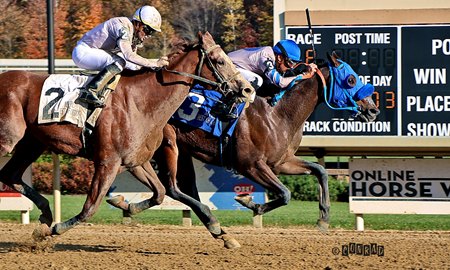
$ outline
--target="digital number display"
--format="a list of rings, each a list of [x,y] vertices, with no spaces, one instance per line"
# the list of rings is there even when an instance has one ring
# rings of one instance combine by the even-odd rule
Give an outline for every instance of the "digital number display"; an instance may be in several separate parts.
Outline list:
[[[407,25],[403,26],[356,26],[314,27],[312,38],[307,27],[286,27],[286,38],[294,40],[303,49],[305,62],[310,63],[315,57],[326,59],[326,53],[336,52],[343,60],[351,65],[364,83],[372,83],[375,87],[375,91],[372,97],[381,112],[375,123],[366,124],[357,123],[349,119],[349,114],[345,112],[332,110],[322,104],[318,106],[314,113],[305,124],[304,134],[311,135],[373,135],[380,136],[389,135],[423,137],[450,136],[450,87],[448,83],[450,68],[450,25]],[[315,55],[312,49],[312,40],[314,40]]]
[[[370,83],[374,85],[375,91],[372,97],[381,112],[375,123],[358,123],[350,118],[350,112],[332,110],[323,104],[319,105],[305,124],[304,135],[377,135],[381,136],[398,134],[398,105],[397,96],[398,91],[397,62],[397,39],[398,27],[314,27],[315,55],[312,49],[312,44],[308,43],[313,38],[306,38],[310,35],[308,27],[287,27],[286,37],[297,42],[304,53],[305,62],[309,63],[315,58],[326,59],[326,54],[334,51],[341,59],[349,64],[360,77],[363,83]],[[324,126],[328,128],[318,128]]]

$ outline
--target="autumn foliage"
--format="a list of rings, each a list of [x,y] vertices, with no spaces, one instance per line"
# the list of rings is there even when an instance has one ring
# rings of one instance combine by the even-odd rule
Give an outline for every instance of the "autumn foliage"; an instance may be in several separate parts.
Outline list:
[[[94,168],[92,162],[82,158],[74,158],[70,163],[60,163],[61,175],[61,192],[64,194],[86,194],[89,189],[94,172]],[[53,191],[53,162],[35,162],[32,166],[32,185],[36,190],[45,194],[51,194]]]
[[[145,57],[155,58],[168,53],[174,41],[183,38],[195,39],[198,31],[209,31],[220,45],[228,51],[251,46],[261,46],[272,45],[272,26],[273,0],[156,0],[150,1],[142,0],[132,1],[110,0],[53,0],[55,53],[57,58],[71,58],[71,52],[76,43],[82,35],[100,23],[112,17],[124,16],[131,17],[136,9],[143,5],[153,5],[160,11],[163,20],[161,33],[154,34],[143,49],[139,53]],[[32,59],[47,58],[48,51],[47,42],[47,0],[0,0],[0,5],[3,10],[0,15],[0,58],[27,58]]]

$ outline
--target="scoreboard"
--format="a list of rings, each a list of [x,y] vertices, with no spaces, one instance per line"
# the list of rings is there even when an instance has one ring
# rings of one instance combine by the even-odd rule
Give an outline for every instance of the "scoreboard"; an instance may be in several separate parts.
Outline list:
[[[373,98],[381,112],[376,121],[371,123],[363,123],[351,119],[349,112],[331,110],[324,104],[319,105],[305,124],[304,135],[363,136],[400,136],[421,137],[450,136],[450,86],[447,82],[448,73],[450,69],[450,25],[403,25],[401,26],[334,26],[314,27],[312,36],[307,27],[286,27],[286,38],[293,40],[301,47],[305,62],[311,62],[314,55],[312,48],[313,43],[316,53],[316,58],[326,59],[326,54],[334,51],[340,56],[342,60],[350,64],[364,83],[372,83],[375,88]]]

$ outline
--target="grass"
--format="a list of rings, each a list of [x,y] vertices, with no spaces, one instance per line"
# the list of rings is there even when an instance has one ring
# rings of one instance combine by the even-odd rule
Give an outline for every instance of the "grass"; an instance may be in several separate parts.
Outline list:
[[[364,215],[365,225],[365,229],[380,230],[450,230],[450,215]],[[263,220],[264,226],[275,226],[279,227],[300,226],[307,228],[313,228],[318,217],[319,212],[318,207],[318,202],[291,201],[288,205],[275,210],[264,215]],[[181,211],[177,210],[147,210],[133,217],[133,221],[138,223],[155,225],[160,224],[181,225]],[[350,213],[348,203],[336,202],[332,202],[331,207],[331,228],[354,229],[355,219],[354,215]],[[218,210],[213,212],[217,217],[223,226],[252,225],[252,213],[249,211]],[[93,223],[114,224],[122,222],[122,211],[110,207],[106,202],[102,202],[100,208],[94,216],[88,222]],[[85,199],[85,195],[66,195],[61,198],[62,210],[62,220],[66,220],[74,216],[80,212]],[[0,222],[20,222],[20,213],[17,211],[0,211]],[[30,215],[31,222],[37,222],[40,212],[35,206]],[[193,225],[202,225],[198,218],[192,213],[192,219]],[[47,196],[52,206],[53,204],[53,196]]]

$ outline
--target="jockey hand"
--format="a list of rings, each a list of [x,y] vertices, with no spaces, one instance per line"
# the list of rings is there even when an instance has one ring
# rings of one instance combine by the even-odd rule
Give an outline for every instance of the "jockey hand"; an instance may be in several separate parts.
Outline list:
[[[318,69],[317,65],[315,63],[311,63],[310,65],[309,63],[309,66],[311,69],[314,74]]]
[[[157,67],[164,67],[169,65],[168,57],[166,56],[161,57],[160,59],[158,59],[156,63]]]
[[[302,73],[301,75],[303,80],[304,79],[308,79],[314,76],[314,75],[318,69],[317,65],[313,63],[309,64],[310,70],[306,73]]]

